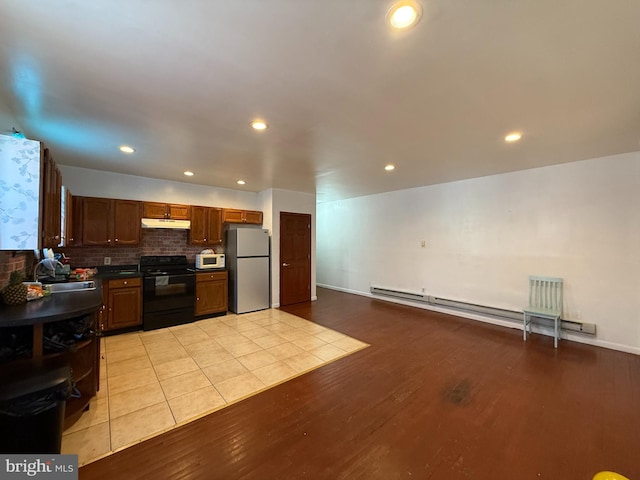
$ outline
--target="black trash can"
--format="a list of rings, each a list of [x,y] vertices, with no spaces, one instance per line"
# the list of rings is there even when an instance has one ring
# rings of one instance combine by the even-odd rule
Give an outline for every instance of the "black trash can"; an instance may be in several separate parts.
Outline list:
[[[68,366],[53,369],[35,368],[0,380],[0,447],[0,454],[5,453],[60,453],[66,402],[71,392],[71,372]]]

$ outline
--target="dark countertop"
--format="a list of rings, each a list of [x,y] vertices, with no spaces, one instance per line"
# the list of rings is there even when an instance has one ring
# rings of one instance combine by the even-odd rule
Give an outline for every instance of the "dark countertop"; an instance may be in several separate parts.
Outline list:
[[[140,272],[108,272],[106,273],[99,273],[96,277],[103,280],[117,279],[136,278],[140,278],[144,275]]]
[[[58,321],[80,316],[94,312],[102,306],[102,291],[100,279],[95,277],[96,286],[95,290],[69,292],[52,294],[48,296],[19,305],[0,305],[0,327],[8,327],[23,326]]]

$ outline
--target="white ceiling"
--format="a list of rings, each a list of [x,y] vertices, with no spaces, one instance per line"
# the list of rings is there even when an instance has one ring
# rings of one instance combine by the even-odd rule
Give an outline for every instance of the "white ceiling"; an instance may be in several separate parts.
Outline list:
[[[319,202],[640,150],[640,0],[421,0],[425,14],[416,28],[406,32],[391,32],[383,20],[393,2],[382,0],[62,0],[3,0],[0,4],[0,132],[18,128],[30,138],[45,141],[59,164],[221,187],[260,191],[271,187],[317,193]],[[264,118],[271,127],[260,134],[248,127],[254,117]],[[521,129],[525,137],[517,144],[504,144],[505,133]],[[117,151],[120,144],[132,145],[138,152],[128,156]],[[388,174],[382,167],[393,162],[397,170]],[[190,180],[181,173],[188,169],[197,173]],[[243,188],[235,184],[240,177],[248,182]]]

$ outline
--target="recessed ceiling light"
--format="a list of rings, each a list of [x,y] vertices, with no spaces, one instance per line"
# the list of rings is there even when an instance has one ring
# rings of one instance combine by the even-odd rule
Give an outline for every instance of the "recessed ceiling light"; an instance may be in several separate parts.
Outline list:
[[[256,120],[251,123],[252,128],[253,128],[256,130],[265,130],[268,126],[265,122],[260,120]]]
[[[506,142],[514,142],[519,141],[522,137],[522,133],[520,132],[512,132],[508,134],[504,138]]]
[[[184,174],[186,176],[194,176],[194,172],[190,171],[185,171]]]
[[[389,164],[384,167],[386,171],[393,171],[395,168],[395,166],[391,164]]]
[[[121,151],[125,153],[134,153],[135,151],[135,149],[129,146],[123,145],[119,147],[120,151]]]
[[[419,3],[411,0],[405,0],[397,3],[391,8],[387,14],[386,18],[389,25],[395,29],[402,30],[408,29],[416,24],[421,17],[422,9]]]
[[[238,179],[237,184],[241,185],[245,185],[247,183],[243,180],[239,180]]]

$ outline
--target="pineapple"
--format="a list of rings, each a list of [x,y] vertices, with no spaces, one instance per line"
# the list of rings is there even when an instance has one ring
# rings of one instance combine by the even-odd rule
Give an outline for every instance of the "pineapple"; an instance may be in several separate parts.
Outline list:
[[[22,284],[24,276],[22,272],[18,271],[13,271],[10,276],[9,284],[2,290],[2,296],[5,303],[10,305],[17,304],[26,303],[27,299],[27,293],[28,289],[26,285]]]

